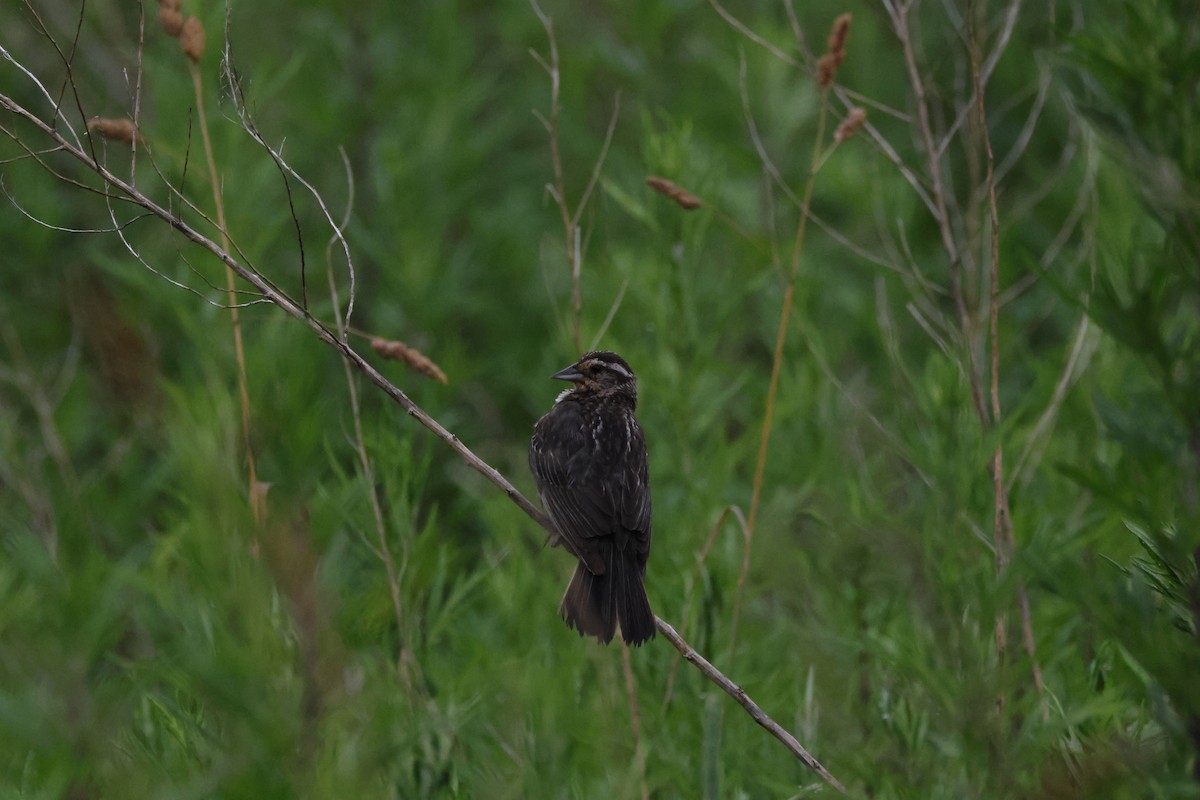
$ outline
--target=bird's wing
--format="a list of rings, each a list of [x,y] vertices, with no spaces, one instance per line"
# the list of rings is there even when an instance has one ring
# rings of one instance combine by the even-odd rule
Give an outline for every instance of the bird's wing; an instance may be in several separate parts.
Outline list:
[[[601,499],[581,485],[584,457],[587,443],[582,416],[573,406],[561,404],[536,424],[530,446],[529,463],[543,506],[553,521],[568,550],[585,562],[589,570],[595,574],[602,574],[606,567],[601,555],[587,540],[612,534],[610,514],[601,513]]]
[[[569,549],[584,561],[591,572],[602,575],[607,567],[600,539],[605,546],[615,541],[623,546],[627,534],[634,540],[639,554],[649,552],[650,506],[644,439],[636,424],[598,442],[584,429],[585,419],[572,405],[561,405],[536,425],[529,456],[530,464],[543,503]]]
[[[652,510],[647,457],[643,431],[634,419],[630,418],[628,453],[620,477],[619,513],[622,527],[631,533],[644,565],[650,549]]]

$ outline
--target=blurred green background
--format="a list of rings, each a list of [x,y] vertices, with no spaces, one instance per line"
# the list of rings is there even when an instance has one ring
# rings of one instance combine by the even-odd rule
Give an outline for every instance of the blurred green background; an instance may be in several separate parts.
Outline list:
[[[890,3],[730,3],[737,27],[706,2],[546,3],[561,61],[559,145],[570,207],[583,196],[615,108],[612,144],[581,221],[581,340],[621,352],[638,371],[654,489],[655,537],[647,584],[653,608],[799,738],[856,797],[1200,797],[1200,542],[1197,464],[1200,459],[1200,18],[1191,2],[916,3],[905,19],[938,154],[953,268],[938,223],[915,93]],[[113,233],[65,233],[113,226],[104,198],[56,179],[23,154],[51,146],[31,125],[3,111],[0,325],[0,798],[802,797],[835,795],[660,639],[630,654],[635,713],[620,650],[577,638],[554,613],[573,565],[516,506],[374,387],[356,378],[374,483],[361,473],[349,388],[338,355],[269,304],[241,309],[257,478],[270,486],[262,525],[250,514],[233,341],[220,263],[151,218],[124,228],[146,269]],[[546,376],[574,360],[572,288],[548,135],[548,35],[529,4],[263,2],[228,9],[232,59],[260,132],[342,217],[354,182],[348,237],[358,277],[354,328],[420,348],[446,371],[446,386],[371,356],[412,398],[531,497],[525,452],[531,427],[559,390]],[[208,33],[198,71],[231,233],[248,262],[332,325],[325,252],[330,230],[310,194],[291,180],[302,249],[278,167],[241,129],[220,68],[225,7],[184,0]],[[66,118],[131,116],[138,75],[139,7],[129,3],[36,1],[0,8],[0,44],[59,97],[66,72],[42,25],[73,60]],[[832,150],[817,173],[741,611],[736,609],[744,540],[729,506],[748,511],[788,265],[823,99],[802,54],[820,55],[835,15],[855,14],[839,83],[874,125]],[[213,216],[189,64],[146,8],[137,185],[161,203],[181,207],[167,182]],[[967,14],[981,42],[999,202],[999,421],[983,425],[971,397],[973,368],[987,397],[990,241],[983,141],[974,109]],[[1002,446],[1017,555],[996,575],[989,459]],[[0,91],[48,120],[51,105],[11,62],[0,62]],[[707,202],[690,213],[644,186],[645,176],[662,174]],[[1035,689],[1018,613],[1023,588],[1045,691]],[[129,146],[96,139],[97,151],[117,175],[130,175]],[[63,153],[38,156],[61,174],[99,186]],[[389,582],[370,498],[375,489],[395,570]],[[847,105],[831,93],[823,148]],[[953,299],[951,271],[962,274],[966,331]],[[350,288],[342,259],[332,262],[343,306]],[[1007,621],[1009,648],[997,656],[996,615]],[[212,234],[196,209],[182,216]],[[121,223],[137,211],[114,202]]]

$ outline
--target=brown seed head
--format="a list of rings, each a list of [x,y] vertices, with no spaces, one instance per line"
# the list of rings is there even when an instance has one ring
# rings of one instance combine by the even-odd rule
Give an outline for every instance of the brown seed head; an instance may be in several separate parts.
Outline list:
[[[184,53],[192,62],[197,63],[203,54],[205,43],[205,34],[203,25],[197,17],[191,15],[185,22],[179,36],[180,46]]]
[[[850,138],[862,128],[866,121],[867,117],[866,111],[860,107],[856,107],[851,109],[847,115],[838,126],[834,136],[835,142],[840,144]]]
[[[184,23],[184,18],[178,10],[162,5],[159,10],[158,15],[159,23],[166,34],[173,37],[178,37],[183,29]]]
[[[837,67],[845,60],[845,46],[852,18],[851,13],[844,13],[835,18],[828,41],[828,52],[835,57]]]
[[[418,350],[399,341],[372,337],[371,345],[375,352],[385,359],[401,361],[418,372],[444,384],[448,383],[447,377],[437,364]]]
[[[648,176],[645,181],[653,190],[670,198],[686,210],[695,210],[704,204],[701,199],[687,191],[668,179],[656,176]]]
[[[132,121],[126,118],[107,118],[95,117],[87,122],[87,129],[108,139],[132,144],[134,140],[143,141]]]
[[[817,78],[819,86],[824,89],[828,87],[832,82],[837,70],[837,65],[835,57],[830,53],[825,53],[818,59],[817,66]]]
[[[158,0],[160,8],[178,12],[181,8],[181,0]]]
[[[817,78],[820,88],[826,88],[832,83],[838,69],[844,61],[846,56],[845,47],[852,17],[851,13],[843,13],[835,19],[827,42],[828,51],[820,57],[817,63]]]

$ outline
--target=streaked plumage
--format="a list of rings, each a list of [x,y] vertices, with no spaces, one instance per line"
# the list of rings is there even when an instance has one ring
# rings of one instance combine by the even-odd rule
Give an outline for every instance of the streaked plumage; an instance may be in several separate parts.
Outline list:
[[[543,505],[558,530],[560,543],[581,560],[560,604],[560,614],[569,626],[604,643],[610,642],[619,623],[625,641],[636,646],[654,637],[656,622],[645,593],[644,580],[651,542],[651,502],[644,434],[636,418],[637,380],[626,361],[614,353],[596,350],[552,377],[573,382],[574,387],[561,394],[550,411],[535,424],[528,458]]]

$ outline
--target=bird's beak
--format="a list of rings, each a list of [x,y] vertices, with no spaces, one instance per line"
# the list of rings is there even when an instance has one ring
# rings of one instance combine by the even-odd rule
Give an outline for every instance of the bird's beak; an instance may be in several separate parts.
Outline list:
[[[585,379],[583,374],[578,371],[576,363],[552,375],[552,379],[562,380],[572,382],[579,382]]]

